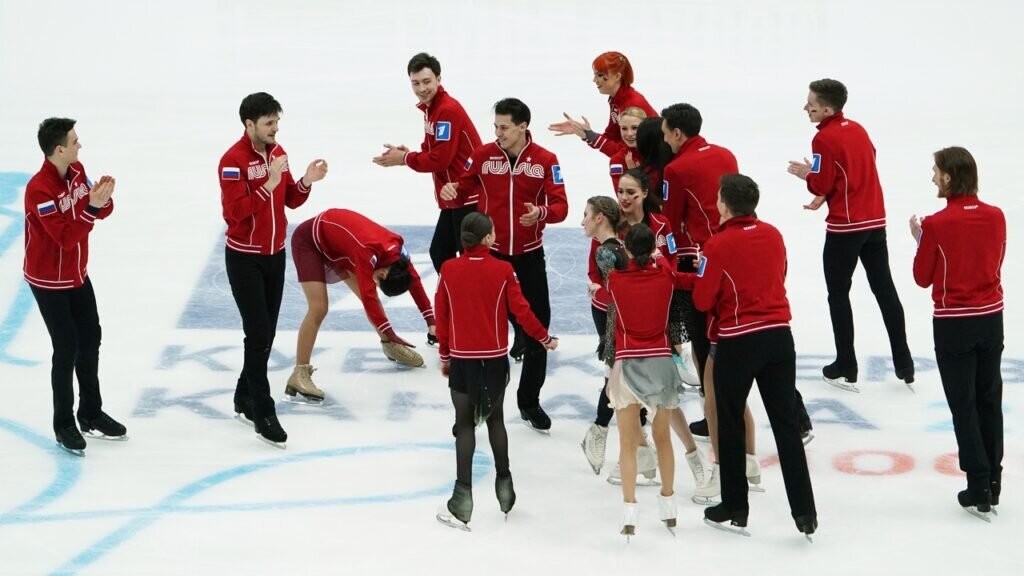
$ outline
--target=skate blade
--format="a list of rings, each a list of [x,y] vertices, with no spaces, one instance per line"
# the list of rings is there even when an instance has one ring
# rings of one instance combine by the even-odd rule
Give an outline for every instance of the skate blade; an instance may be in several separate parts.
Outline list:
[[[123,442],[128,440],[129,438],[127,434],[119,436],[109,436],[104,434],[91,431],[83,431],[82,435],[90,439],[102,440],[114,442]]]
[[[524,425],[530,429],[538,433],[546,436],[550,436],[550,429],[546,430],[535,427],[526,420],[523,420]]]
[[[627,545],[630,541],[631,537],[635,535],[635,525],[623,525],[622,529],[620,530],[620,534],[626,536]]]
[[[646,479],[648,478],[638,476],[636,483],[636,487],[660,487],[661,483],[656,479]],[[622,482],[621,478],[609,476],[606,481],[612,485],[621,486]]]
[[[831,379],[823,377],[823,380],[827,383],[837,388],[847,391],[856,393],[860,393],[860,391],[857,387],[855,383],[849,383],[846,379],[842,377],[835,379]]]
[[[665,527],[674,538],[676,535],[675,528],[676,530],[677,523],[675,518],[662,521]]]
[[[704,523],[709,526],[719,530],[746,537],[750,537],[752,535],[743,527],[735,526],[730,524],[729,525],[717,523],[705,518]]]
[[[991,512],[988,513],[979,511],[976,507],[964,507],[963,509],[970,514],[988,523],[992,523],[992,517]]]
[[[756,484],[750,483],[748,480],[748,492],[765,493],[766,491],[764,488],[760,486],[760,483]]]
[[[718,503],[715,498],[718,498],[719,496],[708,497],[695,495],[691,497],[691,501],[695,504],[705,506],[709,506],[714,505]]]
[[[804,534],[805,537],[808,542],[813,544],[813,538],[810,536],[812,535]]]
[[[806,446],[812,441],[815,437],[813,433],[808,433],[807,436],[802,438],[803,445]]]
[[[307,397],[300,394],[294,395],[295,396],[286,394],[282,399],[282,401],[293,404],[315,407],[322,407],[324,403],[324,399],[320,399],[313,397]]]
[[[244,414],[236,413],[233,419],[240,423],[254,429],[254,422],[247,418]]]
[[[437,521],[443,525],[466,532],[471,532],[471,528],[466,524],[462,522],[453,516],[450,516],[438,513],[436,516]]]
[[[62,450],[76,456],[84,458],[85,454],[84,449],[78,450],[80,449],[72,449],[65,446],[57,442],[56,445]]]
[[[259,434],[257,434],[258,439],[263,442],[282,450],[286,450],[287,448],[286,442],[277,442],[266,438]]]
[[[910,391],[915,394],[916,394],[916,391],[913,385],[909,383],[905,383],[905,384]]]

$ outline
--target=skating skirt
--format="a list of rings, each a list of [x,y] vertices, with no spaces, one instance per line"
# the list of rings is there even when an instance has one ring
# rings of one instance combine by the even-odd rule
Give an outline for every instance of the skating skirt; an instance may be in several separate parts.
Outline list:
[[[623,409],[633,404],[638,404],[652,413],[661,408],[675,408],[679,406],[679,396],[683,391],[682,382],[675,365],[670,356],[617,360],[611,370],[606,390],[610,406],[616,410]]]
[[[454,358],[450,360],[449,388],[456,392],[468,394],[474,407],[474,424],[479,426],[489,418],[495,407],[503,401],[504,392],[510,380],[508,355],[499,358],[479,359],[478,360]]]
[[[317,282],[332,284],[347,279],[350,273],[344,271],[337,271],[329,260],[317,249],[313,237],[313,218],[297,226],[292,235],[291,242],[291,253],[299,282]]]

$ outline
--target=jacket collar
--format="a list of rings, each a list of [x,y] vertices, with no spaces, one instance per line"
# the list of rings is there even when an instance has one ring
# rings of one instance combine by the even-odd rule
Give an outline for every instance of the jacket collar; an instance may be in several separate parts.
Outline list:
[[[416,107],[420,110],[426,112],[430,107],[435,107],[441,103],[443,99],[447,97],[447,94],[443,86],[439,86],[437,91],[434,97],[429,104],[417,103]]]
[[[720,225],[720,230],[725,230],[726,228],[743,227],[758,223],[758,218],[751,216],[735,216]]]
[[[835,122],[840,122],[845,119],[844,115],[841,111],[837,113],[822,120],[818,125],[816,129],[821,130],[826,126]]]

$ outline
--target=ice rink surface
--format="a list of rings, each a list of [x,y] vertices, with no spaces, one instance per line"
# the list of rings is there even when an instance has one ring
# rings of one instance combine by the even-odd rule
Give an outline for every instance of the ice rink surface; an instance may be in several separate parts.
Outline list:
[[[1012,574],[1021,572],[1024,375],[1022,293],[1020,172],[1024,63],[1018,26],[1024,11],[1020,2],[768,1],[574,2],[563,1],[479,2],[19,2],[3,0],[0,14],[0,393],[0,574],[537,574],[608,574],[616,571],[742,574]],[[519,499],[506,524],[493,497],[494,474],[484,434],[479,433],[472,534],[437,524],[433,513],[450,492],[455,470],[448,392],[408,296],[384,303],[396,325],[427,357],[427,369],[402,369],[386,361],[346,288],[332,288],[332,313],[317,343],[315,380],[329,395],[322,409],[278,404],[289,439],[287,451],[274,450],[231,419],[231,391],[241,364],[242,331],[223,274],[217,159],[239,137],[238,102],[249,92],[269,91],[285,106],[278,137],[296,167],[326,157],[331,173],[288,219],[294,225],[329,207],[349,207],[405,234],[421,272],[430,269],[426,248],[436,213],[429,176],[370,164],[385,142],[419,147],[423,124],[404,70],[410,55],[427,50],[441,59],[443,85],[465,106],[485,141],[490,140],[493,102],[514,95],[532,107],[535,140],[558,154],[569,193],[570,217],[548,233],[548,265],[559,350],[552,354],[542,401],[555,420],[550,438],[519,425],[513,399],[507,401],[512,467]],[[689,503],[693,481],[677,452],[680,525],[674,538],[657,523],[656,489],[640,489],[641,520],[631,544],[619,535],[620,491],[592,473],[579,448],[601,387],[583,281],[587,244],[578,227],[586,197],[610,193],[606,158],[571,138],[556,139],[544,129],[564,111],[606,123],[608,105],[590,81],[594,56],[612,48],[630,56],[639,88],[656,108],[687,101],[703,111],[705,138],[733,150],[743,171],[762,185],[761,218],[781,228],[787,242],[800,382],[818,437],[807,447],[821,525],[811,546],[794,529],[760,400],[753,396],[766,494],[752,494],[749,540],[704,527],[700,507]],[[1008,257],[1004,267],[1006,346],[1003,365],[1006,442],[1003,501],[997,521],[987,525],[960,511],[954,496],[966,484],[956,465],[956,445],[933,357],[929,292],[913,285],[908,217],[941,209],[930,180],[933,150],[965,145],[979,161],[982,199],[1003,208],[1009,223]],[[84,165],[92,176],[116,176],[115,213],[92,233],[90,267],[104,333],[100,370],[105,410],[129,426],[128,443],[90,442],[84,460],[59,451],[52,440],[48,337],[22,274],[24,184],[43,160],[34,136],[39,122],[50,115],[77,118]],[[787,161],[808,156],[814,129],[802,110],[809,81],[824,77],[840,78],[851,89],[846,114],[866,126],[876,146],[887,208],[890,258],[918,371],[915,395],[894,378],[879,312],[860,271],[853,288],[862,394],[839,391],[820,382],[820,368],[834,354],[821,263],[825,213],[806,213],[804,184],[785,172]],[[290,279],[271,365],[272,389],[279,398],[294,360],[295,329],[305,308],[300,290]],[[693,394],[684,405],[689,418],[701,417]],[[611,434],[608,468],[617,455],[617,434]]]

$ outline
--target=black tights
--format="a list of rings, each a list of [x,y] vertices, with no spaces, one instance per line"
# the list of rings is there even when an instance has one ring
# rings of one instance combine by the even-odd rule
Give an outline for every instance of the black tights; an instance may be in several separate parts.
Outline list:
[[[451,397],[456,413],[456,423],[457,481],[466,485],[472,485],[473,456],[476,442],[474,419],[475,410],[469,394],[451,390]],[[490,444],[497,474],[503,476],[509,474],[508,439],[503,417],[504,391],[493,404],[493,409],[486,422]]]

